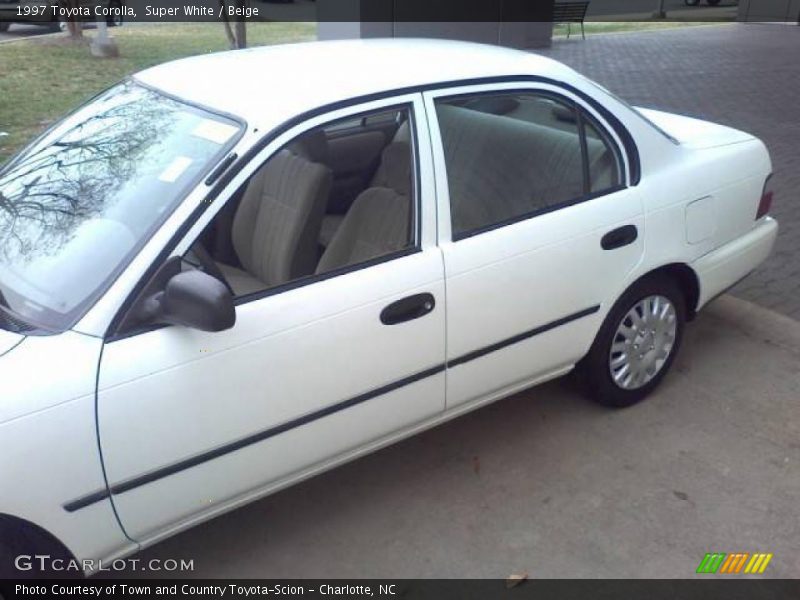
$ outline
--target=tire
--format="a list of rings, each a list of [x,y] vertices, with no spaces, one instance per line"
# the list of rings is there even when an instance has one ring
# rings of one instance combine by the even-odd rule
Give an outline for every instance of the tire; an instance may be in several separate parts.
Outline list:
[[[13,526],[0,523],[0,580],[28,578],[38,575],[35,570],[27,571],[20,571],[15,566],[15,560],[20,555],[33,555],[36,545],[32,543],[29,537],[24,530]]]
[[[35,560],[30,563],[31,568],[27,570],[18,570],[15,565],[16,558],[21,555],[31,556],[40,555],[48,555],[54,559],[59,559],[66,563],[72,559],[71,555],[53,538],[48,534],[30,526],[23,526],[0,519],[0,581],[12,579],[70,579],[83,578],[83,573],[74,570],[56,571],[41,568],[41,564]]]
[[[11,548],[7,547],[7,544],[2,540],[0,540],[0,581],[13,579],[20,576],[14,567],[14,560],[15,554]]]
[[[686,320],[686,299],[677,282],[665,275],[653,275],[640,280],[625,292],[612,308],[600,329],[588,355],[578,364],[578,372],[590,397],[600,404],[615,407],[628,407],[640,402],[656,388],[668,372],[680,347]],[[661,319],[645,318],[643,313],[651,311],[664,315]]]
[[[8,22],[0,22],[0,33],[8,31],[10,27],[10,23]]]

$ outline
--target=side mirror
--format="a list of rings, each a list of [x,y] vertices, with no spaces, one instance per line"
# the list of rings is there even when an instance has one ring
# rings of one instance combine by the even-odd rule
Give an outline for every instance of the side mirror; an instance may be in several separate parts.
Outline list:
[[[166,323],[185,326],[204,331],[215,332],[232,328],[236,319],[233,297],[227,287],[217,279],[201,271],[193,270],[177,273],[168,280],[163,292],[158,299],[158,308],[155,320]]]

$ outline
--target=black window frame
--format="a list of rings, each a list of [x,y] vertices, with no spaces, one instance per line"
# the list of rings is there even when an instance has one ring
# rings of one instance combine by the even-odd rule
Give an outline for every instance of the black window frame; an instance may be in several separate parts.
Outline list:
[[[375,101],[413,94],[421,94],[467,86],[507,84],[522,85],[527,84],[548,85],[573,94],[599,114],[619,139],[628,163],[621,163],[629,175],[629,182],[622,188],[639,186],[642,177],[641,158],[637,141],[621,120],[599,100],[589,93],[570,83],[547,76],[524,73],[495,75],[416,84],[404,87],[387,89],[343,99],[319,106],[297,114],[267,132],[241,156],[237,154],[230,155],[213,179],[206,182],[210,188],[205,198],[171,236],[156,258],[139,278],[133,289],[128,292],[112,317],[102,336],[106,344],[125,337],[116,333],[121,322],[142,291],[160,268],[171,256],[176,246],[213,202],[214,197],[223,191],[239,171],[280,135],[317,116]],[[595,84],[594,88],[603,94],[610,94]],[[255,135],[260,132],[256,126],[250,132]],[[414,165],[419,173],[419,163]],[[622,104],[630,111],[628,104]]]
[[[422,252],[422,204],[419,143],[417,130],[418,120],[414,110],[415,104],[413,100],[409,100],[361,111],[345,116],[331,119],[315,126],[305,128],[262,160],[245,181],[233,191],[211,219],[209,225],[222,208],[232,200],[258,170],[279,152],[307,133],[338,122],[359,119],[363,122],[369,115],[392,111],[407,111],[409,127],[410,151],[412,155],[412,172],[411,176],[412,192],[409,230],[412,239],[406,248],[351,265],[347,265],[318,274],[313,274],[248,294],[234,297],[233,302],[236,307],[286,292],[415,254]],[[136,326],[128,330],[124,329],[129,316],[143,299],[143,293],[149,290],[151,282],[158,278],[160,270],[170,259],[169,255],[155,263],[160,266],[147,274],[141,281],[142,287],[134,291],[117,313],[104,342],[109,343],[168,327],[168,324],[153,324]],[[226,177],[218,183],[219,189],[212,190],[201,205],[202,212],[189,218],[191,225],[173,236],[173,247],[185,239],[190,229],[211,204],[237,174],[251,165],[272,139],[302,123],[342,108],[355,107],[363,102],[357,102],[343,107],[334,107],[310,116],[284,129],[280,129],[245,162],[239,164],[235,173],[225,173]],[[184,254],[180,260],[185,261]]]
[[[411,255],[421,251],[421,183],[419,177],[419,148],[413,102],[406,102],[358,112],[352,115],[331,120],[319,125],[306,129],[273,153],[258,166],[253,174],[281,150],[302,136],[312,131],[324,128],[339,121],[359,119],[364,122],[367,117],[379,113],[407,110],[410,133],[413,173],[411,178],[412,192],[409,231],[411,235],[410,245],[406,248],[352,265],[347,265],[322,273],[309,275],[259,291],[233,298],[236,307],[244,304],[318,282]]]
[[[619,145],[609,132],[609,128],[602,123],[581,104],[572,98],[554,91],[537,88],[501,88],[492,90],[483,90],[471,92],[460,92],[449,95],[437,95],[433,100],[434,108],[440,102],[444,102],[462,99],[471,99],[482,96],[525,95],[547,98],[571,109],[575,114],[581,152],[584,193],[576,198],[556,203],[464,232],[453,232],[452,201],[449,205],[450,212],[451,240],[456,242],[566,208],[627,189],[629,174]],[[618,185],[594,192],[590,192],[591,176],[589,169],[585,127],[587,119],[599,132],[614,155],[619,178]],[[442,151],[445,162],[445,181],[448,187],[448,200],[450,184],[446,174],[447,163],[440,131],[437,141]],[[434,113],[434,118],[438,119],[438,114]]]

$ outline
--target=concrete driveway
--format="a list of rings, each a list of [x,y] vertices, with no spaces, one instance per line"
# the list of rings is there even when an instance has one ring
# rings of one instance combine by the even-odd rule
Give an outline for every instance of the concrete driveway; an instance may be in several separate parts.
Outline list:
[[[692,576],[706,552],[774,552],[765,577],[800,577],[800,406],[800,323],[728,296],[712,304],[689,329],[675,370],[652,399],[628,410],[610,410],[591,404],[576,393],[568,379],[532,389],[222,517],[144,551],[139,558],[193,558],[196,577],[334,578],[387,577],[495,578],[526,571],[534,578],[683,578]]]

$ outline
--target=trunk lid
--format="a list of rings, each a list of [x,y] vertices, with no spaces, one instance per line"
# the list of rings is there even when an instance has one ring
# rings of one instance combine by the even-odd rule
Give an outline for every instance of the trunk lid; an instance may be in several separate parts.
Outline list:
[[[684,146],[696,149],[710,148],[752,141],[754,136],[736,129],[706,121],[651,109],[636,107],[636,110],[655,125]]]

